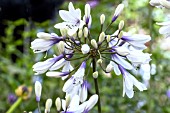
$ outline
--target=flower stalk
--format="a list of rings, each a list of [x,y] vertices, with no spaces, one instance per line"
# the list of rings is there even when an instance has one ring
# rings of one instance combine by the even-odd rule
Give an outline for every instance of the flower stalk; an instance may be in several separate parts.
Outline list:
[[[22,97],[19,97],[16,102],[12,105],[6,113],[13,113],[17,107],[21,104],[22,100]]]
[[[95,88],[96,93],[98,96],[98,100],[97,104],[98,108],[98,113],[101,113],[101,109],[100,96],[98,84],[98,79],[93,77],[94,78]],[[93,67],[93,73],[96,72],[96,62],[94,57],[92,61]]]

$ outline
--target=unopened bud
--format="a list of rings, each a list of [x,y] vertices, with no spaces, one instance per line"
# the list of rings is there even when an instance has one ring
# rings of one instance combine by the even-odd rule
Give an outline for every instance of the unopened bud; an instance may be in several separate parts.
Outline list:
[[[105,37],[105,33],[103,32],[102,32],[99,37],[99,43],[102,43],[104,41]]]
[[[61,110],[61,99],[58,97],[55,101],[55,104],[58,112],[59,111]]]
[[[72,36],[75,40],[77,38],[77,32],[73,34]]]
[[[98,71],[95,71],[93,74],[93,78],[98,78]]]
[[[60,29],[60,32],[63,37],[67,36],[67,29],[63,28],[64,29]]]
[[[87,37],[88,35],[88,28],[86,27],[83,29],[84,37]]]
[[[81,38],[83,33],[82,34],[82,29],[79,29],[78,36],[80,38]]]
[[[118,17],[122,11],[124,7],[124,4],[119,4],[116,9],[114,15],[112,19],[112,22],[114,22]]]
[[[102,25],[105,21],[105,15],[103,13],[100,17],[100,21]]]
[[[66,95],[66,109],[69,105],[71,100],[70,95]]]
[[[95,39],[93,39],[91,40],[91,44],[96,50],[98,47],[97,43]]]
[[[111,72],[113,68],[114,67],[110,64],[108,64],[106,68],[106,72]]]
[[[124,21],[122,19],[119,24],[119,30],[122,30],[124,26]]]
[[[111,36],[109,35],[108,34],[106,38],[107,42],[110,42]]]
[[[121,39],[123,35],[123,32],[121,31],[118,36],[118,39]]]
[[[36,101],[39,102],[41,97],[42,86],[40,82],[38,81],[36,81],[35,84],[35,89]]]
[[[85,15],[87,19],[90,15],[90,6],[91,5],[87,4],[85,6]]]
[[[47,99],[45,106],[45,113],[49,113],[52,105],[52,99]]]
[[[64,42],[62,41],[60,41],[57,46],[58,46],[58,49],[60,54],[64,52],[65,46]]]
[[[100,60],[97,60],[97,64],[102,64],[103,60],[102,59],[98,59]]]
[[[85,54],[89,53],[90,49],[91,48],[87,45],[89,44],[83,44],[81,48],[82,53]]]

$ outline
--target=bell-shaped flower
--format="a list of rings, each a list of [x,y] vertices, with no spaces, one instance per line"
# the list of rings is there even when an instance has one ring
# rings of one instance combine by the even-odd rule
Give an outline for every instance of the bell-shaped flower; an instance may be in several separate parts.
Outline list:
[[[81,13],[80,9],[75,9],[72,3],[73,2],[70,2],[68,7],[69,11],[61,10],[59,12],[60,17],[64,20],[64,22],[57,24],[54,26],[55,28],[60,29],[67,28],[68,30],[68,35],[73,36],[71,35],[75,34],[78,29],[78,28],[82,28],[85,23],[83,23],[85,22],[81,20]]]
[[[147,89],[145,85],[140,82],[133,76],[128,72],[120,65],[119,64],[119,68],[123,76],[123,97],[125,94],[130,98],[132,98],[134,96],[133,85],[134,85],[141,91],[146,90]]]
[[[66,110],[66,101],[64,100],[62,100],[62,107],[64,111],[61,112],[64,113],[88,113],[94,106],[97,102],[98,100],[98,95],[94,94],[95,95],[92,95],[88,101],[86,101],[81,104],[79,104],[80,100],[80,97],[78,95],[74,95],[74,97],[72,98],[70,103],[68,107],[67,108]]]
[[[166,38],[169,38],[170,36],[170,30],[169,32],[170,26],[170,21],[165,21],[167,22],[158,23],[156,24],[163,26],[159,29],[159,33],[165,35]]]
[[[40,33],[37,33],[37,37],[39,37],[32,42],[31,43],[31,49],[33,49],[34,53],[38,53],[47,51],[55,44],[61,41],[62,39],[63,41],[63,38],[58,36],[57,34],[52,33],[50,34],[42,32],[38,32]]]
[[[37,72],[34,74],[40,74],[44,73],[49,69],[58,61],[64,57],[64,55],[62,54],[58,56],[53,57],[55,58],[50,58],[45,61],[41,62],[37,62],[37,63],[33,65],[33,71]]]
[[[141,50],[146,49],[145,43],[151,40],[151,37],[148,35],[139,34],[135,34],[131,36],[130,35],[126,35],[122,36],[122,38],[121,39],[127,42],[134,47]]]
[[[126,56],[129,61],[131,61],[134,66],[137,66],[141,64],[148,63],[150,63],[148,62],[152,59],[150,58],[151,54],[141,52],[143,51],[137,50],[133,50],[135,51],[130,51],[130,53]]]
[[[66,81],[63,87],[63,91],[67,93],[65,94],[69,94],[72,98],[75,94],[78,94],[80,90],[82,83],[83,85],[84,80],[83,79],[85,72],[86,62],[84,61],[81,65],[79,69],[78,69],[74,75],[72,75],[72,77]]]
[[[54,71],[50,71],[46,73],[46,76],[51,77],[53,77],[58,78],[67,76],[69,73],[70,72],[60,72]]]

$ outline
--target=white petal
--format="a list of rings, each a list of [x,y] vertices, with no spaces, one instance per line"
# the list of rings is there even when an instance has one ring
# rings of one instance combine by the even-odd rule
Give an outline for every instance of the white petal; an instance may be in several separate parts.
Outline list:
[[[162,26],[159,30],[159,33],[162,34],[166,34],[170,32],[169,29],[170,29],[170,25],[166,26]]]
[[[62,108],[65,112],[66,108],[66,101],[62,99]]]
[[[116,75],[120,75],[121,73],[119,69],[117,64],[112,61],[110,63],[112,64],[114,71]]]
[[[80,100],[78,95],[77,95],[73,96],[73,97],[69,105],[69,111],[76,111],[76,108],[77,110],[79,106],[79,102]]]
[[[62,67],[62,65],[63,67],[66,61],[63,57],[62,59],[55,63],[49,70],[56,70]],[[67,69],[67,71],[68,71],[68,70]],[[66,71],[65,70],[65,72],[66,72]]]
[[[127,90],[129,89],[125,88],[126,96],[127,94],[128,98],[132,98],[134,96],[134,92],[133,89]]]
[[[89,110],[92,109],[97,102],[98,100],[98,96],[99,95],[95,94],[94,95],[90,97],[90,98],[87,102],[86,110],[87,109]]]
[[[68,29],[68,35],[71,36],[72,36],[77,32],[78,28],[79,27],[73,27],[70,29]]]
[[[65,92],[70,92],[73,88],[73,78],[71,78],[67,80],[64,85],[62,90]]]
[[[60,16],[64,21],[69,22],[76,22],[77,21],[76,18],[74,18],[72,14],[68,11],[62,10],[60,10],[59,13]]]
[[[61,72],[51,71],[52,72],[48,72],[47,71],[46,76],[50,77],[54,77],[57,78],[64,77],[61,75],[65,74]]]
[[[59,23],[54,26],[54,27],[58,29],[63,29],[68,27],[65,25],[68,25],[68,22],[61,22],[63,23]]]
[[[128,62],[120,56],[116,54],[112,57],[114,61],[115,60],[118,64],[122,65],[125,69],[132,70],[133,68],[133,66]]]

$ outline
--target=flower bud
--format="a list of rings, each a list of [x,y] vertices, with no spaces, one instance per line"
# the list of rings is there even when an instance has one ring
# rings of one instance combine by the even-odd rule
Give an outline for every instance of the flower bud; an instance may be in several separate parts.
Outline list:
[[[35,84],[35,89],[36,101],[39,102],[40,100],[42,90],[42,86],[40,82],[38,81],[36,81]]]
[[[86,27],[83,29],[84,37],[87,37],[88,35],[88,28]]]
[[[87,4],[85,6],[85,15],[87,19],[90,15],[90,6],[91,5]]]
[[[60,32],[63,37],[67,36],[67,29],[63,28],[64,29],[60,29]]]
[[[111,42],[110,41],[111,36],[109,35],[108,34],[106,38],[107,42]]]
[[[113,68],[114,67],[110,64],[108,64],[106,68],[106,72],[111,72]]]
[[[59,111],[61,110],[61,99],[58,97],[55,102],[55,104],[58,112]]]
[[[104,41],[105,37],[105,33],[103,32],[102,32],[99,37],[99,43],[102,43]]]
[[[98,71],[95,71],[93,74],[93,78],[98,78]]]
[[[118,39],[121,39],[123,35],[123,32],[121,31],[118,36]]]
[[[97,43],[95,39],[93,39],[91,40],[91,44],[96,50],[98,47]]]
[[[166,0],[159,0],[160,4],[165,7],[165,8],[170,9],[170,1]]]
[[[102,25],[105,21],[105,15],[103,13],[100,17],[100,21]]]
[[[119,30],[122,30],[124,26],[124,21],[122,19],[119,24]]]
[[[83,33],[82,34],[82,29],[79,29],[78,36],[80,38],[81,38]]]
[[[112,22],[114,22],[118,17],[122,11],[124,7],[124,4],[119,4],[116,9],[114,15],[112,19]]]
[[[52,105],[52,99],[47,99],[45,106],[45,113],[49,113]]]
[[[85,54],[89,53],[90,49],[91,48],[87,45],[89,44],[83,44],[81,48],[82,53]]]
[[[59,54],[62,54],[64,51],[65,47],[65,43],[62,41],[60,41],[57,46],[58,46]]]
[[[97,64],[102,64],[103,60],[102,59],[98,59],[100,60],[97,60]]]
[[[72,36],[75,40],[77,38],[77,32],[73,34]]]
[[[66,109],[69,105],[71,100],[70,95],[66,95]]]

